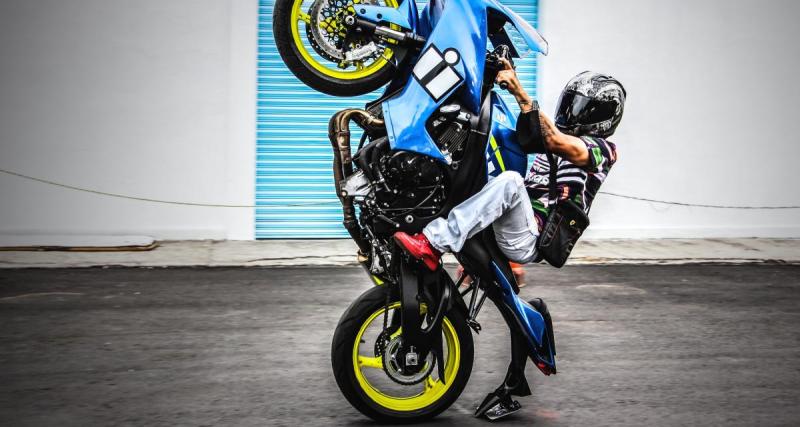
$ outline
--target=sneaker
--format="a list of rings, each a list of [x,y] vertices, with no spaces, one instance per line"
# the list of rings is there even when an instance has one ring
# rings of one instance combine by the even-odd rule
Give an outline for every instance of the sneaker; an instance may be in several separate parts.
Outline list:
[[[395,242],[411,256],[422,261],[432,271],[436,271],[440,263],[441,253],[432,246],[427,238],[422,232],[414,235],[410,235],[404,232],[396,232],[394,235]]]
[[[525,279],[525,271],[522,265],[517,263],[511,262],[510,265],[512,269],[516,281],[519,288],[522,288],[526,286]]]

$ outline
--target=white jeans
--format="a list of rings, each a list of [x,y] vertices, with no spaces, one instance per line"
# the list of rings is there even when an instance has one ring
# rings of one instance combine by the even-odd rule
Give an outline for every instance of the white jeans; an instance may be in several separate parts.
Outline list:
[[[454,208],[446,219],[438,218],[427,225],[422,231],[436,250],[443,252],[458,252],[463,248],[465,241],[492,224],[498,246],[511,261],[522,264],[530,262],[536,257],[536,241],[539,235],[538,227],[523,179],[517,172],[506,171],[487,183],[479,192]]]

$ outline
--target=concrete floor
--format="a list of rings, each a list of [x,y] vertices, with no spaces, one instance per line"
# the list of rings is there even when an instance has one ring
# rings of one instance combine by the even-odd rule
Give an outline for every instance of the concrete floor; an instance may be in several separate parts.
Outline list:
[[[370,285],[360,268],[238,269],[89,269],[0,271],[0,425],[19,426],[140,425],[144,426],[203,425],[373,425],[346,403],[333,381],[328,351],[334,326],[347,304]],[[503,425],[568,426],[800,425],[800,266],[574,266],[559,270],[537,266],[529,268],[529,286],[521,290],[525,297],[543,296],[553,311],[559,355],[559,375],[547,378],[528,368],[535,396],[521,399],[523,410]],[[507,362],[507,332],[494,308],[487,306],[479,318],[485,330],[476,338],[476,360],[471,380],[459,401],[432,425],[488,425],[470,417],[471,407],[502,380]]]

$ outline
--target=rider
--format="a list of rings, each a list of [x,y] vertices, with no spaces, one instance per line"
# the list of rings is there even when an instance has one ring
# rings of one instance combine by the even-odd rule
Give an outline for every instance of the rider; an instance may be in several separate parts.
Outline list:
[[[536,154],[530,171],[524,180],[517,172],[506,171],[488,182],[482,190],[451,210],[447,218],[438,218],[427,225],[422,232],[414,235],[398,231],[394,236],[395,241],[412,256],[423,261],[430,270],[437,270],[442,252],[459,252],[468,239],[492,224],[499,248],[511,261],[524,264],[537,259],[536,242],[547,217],[549,170],[549,164],[545,154]],[[616,146],[605,139],[613,134],[622,117],[626,95],[625,88],[611,76],[586,71],[571,79],[561,94],[554,123],[540,111],[539,115],[543,142],[547,150],[554,154],[558,165],[557,186],[560,199],[570,198],[588,212],[600,186],[617,159]],[[495,79],[498,84],[507,84],[507,89],[515,98],[521,109],[519,121],[530,121],[535,103],[521,85],[511,64],[504,60],[504,68]],[[524,132],[522,127],[518,126],[518,132]]]

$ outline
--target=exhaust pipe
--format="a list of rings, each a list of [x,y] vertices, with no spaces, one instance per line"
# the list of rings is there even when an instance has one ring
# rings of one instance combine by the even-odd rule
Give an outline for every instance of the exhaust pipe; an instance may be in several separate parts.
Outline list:
[[[335,114],[329,122],[329,131],[328,135],[334,152],[333,161],[333,170],[335,189],[343,208],[343,224],[358,246],[362,254],[367,254],[372,246],[360,235],[352,197],[346,197],[342,191],[343,181],[353,174],[352,158],[350,142],[350,120],[355,121],[362,129],[375,128],[384,126],[384,121],[361,109],[345,109]]]

